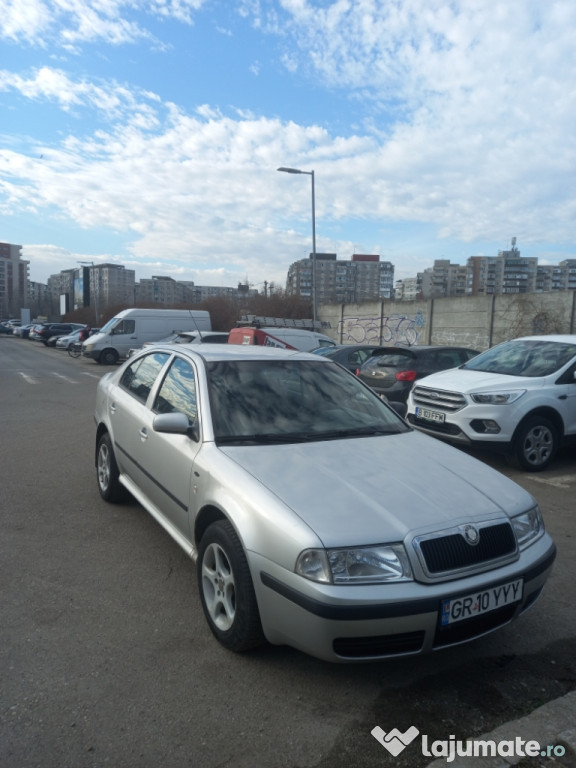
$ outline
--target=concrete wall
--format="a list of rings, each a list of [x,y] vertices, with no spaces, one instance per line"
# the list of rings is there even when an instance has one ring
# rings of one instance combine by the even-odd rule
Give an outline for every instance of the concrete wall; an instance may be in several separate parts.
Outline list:
[[[330,326],[322,330],[338,343],[348,344],[365,343],[389,345],[444,344],[463,346],[483,350],[506,339],[535,334],[576,333],[576,291],[560,291],[535,294],[459,297],[419,301],[401,302],[387,301],[356,304],[342,304],[320,305],[317,318]]]

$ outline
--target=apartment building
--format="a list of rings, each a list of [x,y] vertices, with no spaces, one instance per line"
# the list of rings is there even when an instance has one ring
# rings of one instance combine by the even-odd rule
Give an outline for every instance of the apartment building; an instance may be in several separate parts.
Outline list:
[[[29,261],[23,260],[21,256],[22,246],[8,243],[0,242],[0,316],[3,318],[20,317],[20,309],[28,306],[29,282]]]
[[[141,279],[135,286],[135,298],[136,302],[144,302],[157,304],[165,306],[171,306],[179,304],[187,304],[194,303],[195,299],[195,289],[194,282],[190,281],[177,281],[170,277],[166,276],[152,276],[154,277]]]
[[[394,294],[394,267],[389,261],[382,262],[379,255],[354,254],[350,260],[338,260],[336,253],[317,253],[314,260],[312,253],[308,259],[302,259],[290,265],[287,276],[286,287],[287,294],[300,296],[312,299],[313,287],[313,266],[315,262],[316,299],[318,303],[354,303],[381,298],[392,298]]]

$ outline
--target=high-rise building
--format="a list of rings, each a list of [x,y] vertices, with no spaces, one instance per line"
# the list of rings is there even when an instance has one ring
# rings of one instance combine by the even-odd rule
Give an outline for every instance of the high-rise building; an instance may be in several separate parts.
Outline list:
[[[5,318],[19,317],[21,308],[28,307],[29,289],[29,262],[22,259],[21,254],[22,246],[0,242],[0,317]]]
[[[312,299],[313,287],[313,264],[315,264],[316,297],[318,304],[335,303],[351,303],[384,298],[393,299],[394,291],[394,266],[389,262],[381,262],[379,255],[354,254],[351,260],[338,260],[335,253],[316,253],[315,260],[312,253],[308,259],[302,259],[290,265],[287,276],[286,293]]]

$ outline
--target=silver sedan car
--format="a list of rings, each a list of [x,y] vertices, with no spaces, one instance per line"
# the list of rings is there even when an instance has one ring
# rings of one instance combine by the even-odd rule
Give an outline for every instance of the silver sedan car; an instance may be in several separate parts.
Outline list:
[[[196,562],[199,593],[207,623],[215,636],[228,650],[245,651],[263,643],[286,644],[328,661],[363,661],[432,651],[474,639],[511,622],[536,601],[552,568],[556,550],[534,498],[510,480],[465,453],[411,429],[385,402],[339,364],[312,354],[272,348],[236,345],[166,345],[144,350],[101,379],[97,390],[95,459],[98,487],[103,500],[116,503],[129,491]]]

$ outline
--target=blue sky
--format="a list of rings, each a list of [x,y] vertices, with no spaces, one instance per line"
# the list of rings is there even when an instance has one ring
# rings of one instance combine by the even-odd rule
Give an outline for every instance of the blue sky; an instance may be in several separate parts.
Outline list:
[[[311,251],[311,176],[277,173],[281,165],[315,172],[317,249],[348,259],[355,253],[376,253],[395,264],[397,279],[414,275],[442,257],[461,264],[471,255],[497,255],[515,236],[522,254],[550,264],[576,256],[576,3],[570,0],[143,0],[0,0],[0,241],[22,244],[32,280],[40,281],[81,261],[116,262],[136,270],[136,279],[161,274],[203,285],[232,285],[247,280],[261,291],[265,281],[283,287],[289,265]]]

